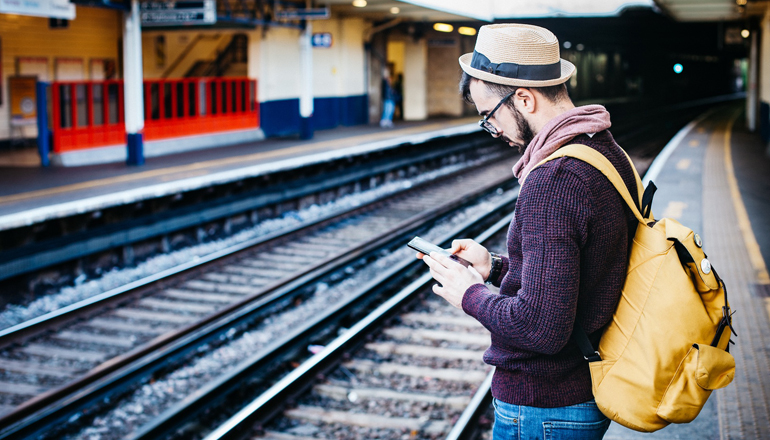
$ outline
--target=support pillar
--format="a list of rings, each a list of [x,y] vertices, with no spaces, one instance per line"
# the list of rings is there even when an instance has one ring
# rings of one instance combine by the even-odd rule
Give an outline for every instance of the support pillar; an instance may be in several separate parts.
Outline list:
[[[37,142],[39,155],[41,159],[41,167],[49,167],[50,137],[50,131],[48,127],[48,109],[47,94],[49,83],[38,81],[36,84],[36,109],[38,133]]]
[[[759,27],[760,36],[761,40],[759,44],[760,54],[759,53],[760,68],[758,80],[760,114],[759,125],[762,140],[767,143],[766,154],[770,158],[770,8],[767,8],[764,16]]]
[[[131,0],[131,10],[124,12],[123,43],[124,108],[125,124],[127,139],[127,165],[144,165],[143,136],[144,119],[143,110],[144,105],[143,98],[143,71],[141,37],[141,20],[139,10],[139,0]]]
[[[300,115],[301,119],[300,136],[303,139],[311,139],[313,135],[312,118],[314,110],[313,99],[313,70],[312,47],[312,25],[310,21],[306,21],[306,25],[300,37],[300,63],[301,79],[300,104]]]
[[[750,55],[749,59],[748,86],[746,104],[746,109],[747,126],[750,132],[756,131],[758,99],[757,74],[759,64],[758,51],[758,29],[751,29]]]
[[[427,73],[428,69],[427,61],[428,55],[427,44],[427,40],[424,38],[417,41],[411,40],[407,41],[405,48],[404,79],[403,90],[403,118],[408,121],[415,120],[424,120],[428,118],[427,97]]]

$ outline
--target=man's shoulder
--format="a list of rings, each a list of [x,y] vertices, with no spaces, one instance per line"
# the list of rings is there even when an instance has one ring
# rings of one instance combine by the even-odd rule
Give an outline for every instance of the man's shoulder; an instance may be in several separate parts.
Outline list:
[[[579,160],[568,157],[562,157],[550,161],[533,169],[527,177],[520,191],[520,197],[526,199],[555,201],[576,193],[583,193],[590,192],[589,186],[590,174],[589,165]]]
[[[578,181],[584,184],[587,173],[590,174],[590,170],[595,168],[581,160],[570,157],[559,157],[540,165],[532,170],[526,179],[527,183],[532,183],[532,185],[524,185],[536,188],[540,188],[551,185],[560,186],[575,183],[572,181]]]
[[[561,157],[545,163],[533,169],[527,177],[526,182],[531,184],[528,189],[536,192],[553,190],[567,186],[578,185],[590,193],[602,192],[614,188],[605,176],[593,166],[581,160],[570,157]],[[624,154],[608,133],[597,133],[593,138],[586,135],[581,135],[565,145],[576,144],[581,144],[598,151],[618,166],[618,158]]]

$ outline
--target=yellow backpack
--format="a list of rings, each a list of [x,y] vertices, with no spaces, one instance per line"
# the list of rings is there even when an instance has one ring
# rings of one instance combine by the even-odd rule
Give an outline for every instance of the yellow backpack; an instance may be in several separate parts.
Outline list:
[[[603,331],[597,351],[593,349],[588,337],[578,325],[575,329],[575,338],[589,364],[594,395],[599,408],[606,416],[620,424],[637,431],[652,432],[674,423],[686,423],[695,419],[713,390],[725,387],[732,381],[735,373],[735,359],[727,352],[732,328],[726,287],[706,258],[700,237],[673,219],[654,220],[650,208],[655,187],[651,182],[642,198],[642,183],[632,164],[640,197],[639,202],[634,201],[619,174],[606,157],[590,147],[574,144],[561,148],[540,163],[566,156],[581,160],[595,167],[608,178],[634,213],[639,222],[631,248],[626,278],[619,303],[610,322]]]

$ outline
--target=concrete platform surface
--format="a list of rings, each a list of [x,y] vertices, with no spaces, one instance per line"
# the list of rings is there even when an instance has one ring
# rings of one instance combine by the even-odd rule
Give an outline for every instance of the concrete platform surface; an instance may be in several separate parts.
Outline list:
[[[610,440],[665,439],[710,439],[717,440],[738,439],[755,440],[770,439],[770,281],[766,264],[770,245],[770,159],[765,154],[765,146],[756,134],[747,132],[741,105],[720,106],[684,129],[676,144],[667,145],[669,155],[652,179],[658,188],[653,204],[655,218],[668,217],[675,218],[701,235],[708,258],[725,282],[731,307],[735,313],[733,323],[738,336],[730,350],[736,361],[735,381],[723,389],[714,391],[698,417],[690,424],[672,425],[654,433],[638,433],[613,423],[604,439]]]
[[[40,221],[176,193],[304,165],[396,147],[403,144],[417,144],[433,139],[478,131],[477,117],[397,123],[393,129],[383,129],[374,125],[344,127],[316,132],[314,139],[304,140],[294,138],[272,139],[233,146],[201,150],[147,159],[144,166],[134,167],[123,164],[109,164],[79,167],[48,167],[0,166],[0,230],[32,224]]]

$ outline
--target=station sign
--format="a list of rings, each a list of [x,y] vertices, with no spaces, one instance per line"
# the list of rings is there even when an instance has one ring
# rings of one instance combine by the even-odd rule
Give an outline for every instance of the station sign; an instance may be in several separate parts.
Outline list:
[[[178,26],[201,25],[210,25],[216,23],[216,0],[181,0],[179,1],[149,1],[140,3],[140,14],[143,27],[148,26]]]
[[[330,48],[333,42],[332,33],[313,33],[311,40],[312,47],[326,48]]]
[[[42,17],[57,18],[71,20],[75,19],[76,15],[75,6],[67,0],[0,0],[0,13],[16,14]]]
[[[275,18],[279,20],[307,20],[326,19],[330,18],[330,9],[327,7],[323,8],[313,8],[280,10],[275,12]]]

